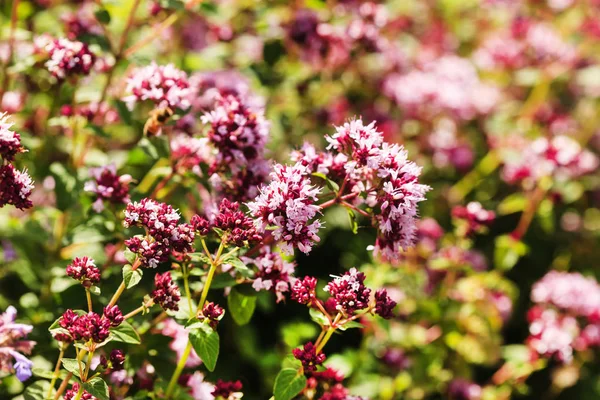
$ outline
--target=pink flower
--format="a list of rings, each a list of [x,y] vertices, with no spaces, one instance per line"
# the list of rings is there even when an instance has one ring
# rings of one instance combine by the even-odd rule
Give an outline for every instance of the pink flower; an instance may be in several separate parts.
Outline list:
[[[94,66],[96,59],[96,55],[90,51],[87,44],[77,41],[72,41],[65,38],[54,39],[46,36],[38,38],[36,46],[48,55],[48,59],[44,64],[50,73],[58,79],[61,80],[71,76],[82,75],[88,75]]]
[[[84,190],[95,194],[97,198],[93,205],[95,212],[101,212],[104,208],[103,200],[106,200],[113,204],[118,204],[127,203],[130,201],[128,185],[133,178],[129,175],[118,176],[116,172],[115,164],[111,164],[106,166],[97,168],[92,168],[90,172],[94,180],[85,183]]]
[[[10,129],[13,124],[9,120],[9,116],[5,113],[0,113],[0,157],[7,161],[12,161],[15,155],[27,151],[22,147],[20,135]]]
[[[23,382],[32,376],[31,370],[33,363],[22,354],[30,354],[35,344],[33,341],[24,340],[29,333],[33,330],[33,326],[17,323],[16,322],[17,311],[13,306],[9,306],[2,315],[0,313],[0,371],[4,372],[15,373],[18,379]]]
[[[311,186],[308,169],[298,163],[293,166],[275,165],[274,170],[271,174],[272,181],[267,185],[262,187],[254,202],[248,204],[251,213],[257,220],[257,227],[263,233],[270,224],[276,228],[272,231],[274,239],[282,241],[283,251],[287,254],[292,254],[294,247],[305,253],[309,253],[315,243],[320,241],[317,233],[322,224],[318,219],[314,219],[320,208],[315,204],[317,196],[321,189]]]
[[[190,393],[194,400],[212,400],[215,398],[212,393],[216,387],[214,385],[204,380],[204,376],[201,372],[197,371],[188,379],[187,385],[190,389]]]
[[[96,284],[100,281],[100,272],[98,268],[97,268],[93,259],[86,257],[79,258],[75,258],[72,263],[67,266],[66,271],[67,276],[71,277],[76,280],[79,280],[83,285],[87,287]]]
[[[162,334],[169,337],[174,338],[169,345],[170,348],[177,353],[177,359],[181,358],[184,351],[187,346],[189,332],[186,328],[179,324],[174,320],[169,318],[163,322]],[[188,368],[198,367],[202,362],[193,348],[187,360],[185,366]]]
[[[335,277],[324,289],[335,301],[335,309],[347,315],[351,315],[356,311],[368,308],[371,290],[364,285],[365,276],[362,272],[358,272],[356,268],[352,268],[340,277]],[[384,300],[380,293],[380,301]],[[389,300],[386,292],[385,294],[386,299]],[[387,311],[382,309],[380,304],[380,311]],[[386,308],[390,303],[386,303]]]
[[[285,293],[289,292],[291,283],[292,285],[295,279],[292,275],[295,269],[295,264],[284,260],[278,252],[271,252],[269,247],[266,246],[261,249],[259,256],[253,259],[244,259],[248,264],[254,264],[257,268],[254,281],[252,286],[256,291],[265,290],[271,291],[275,293],[277,297],[277,303],[285,299]]]
[[[152,291],[151,296],[155,303],[165,310],[179,311],[178,303],[182,297],[179,289],[175,282],[172,279],[171,273],[168,271],[164,273],[155,275],[155,289]]]
[[[26,171],[22,171],[16,170],[12,164],[8,164],[0,167],[0,207],[9,204],[14,206],[22,210],[32,207],[33,204],[29,198],[34,187],[33,182],[31,178]]]
[[[159,66],[153,61],[149,66],[138,68],[134,70],[127,80],[126,92],[132,93],[123,99],[132,110],[136,103],[148,100],[152,101],[158,107],[162,108],[167,107],[183,109],[189,108],[190,104],[188,99],[190,91],[187,74],[171,64],[164,66]]]
[[[595,315],[600,315],[600,286],[594,278],[584,276],[578,273],[571,273],[555,271],[550,271],[539,281],[533,285],[531,293],[531,298],[534,303],[546,303],[579,316],[589,317]]]

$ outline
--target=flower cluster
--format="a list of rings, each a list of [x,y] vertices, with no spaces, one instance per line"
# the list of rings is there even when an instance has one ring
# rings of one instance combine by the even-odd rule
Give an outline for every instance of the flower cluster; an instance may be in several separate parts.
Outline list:
[[[128,184],[131,182],[132,178],[129,174],[118,176],[114,163],[106,166],[97,168],[92,168],[90,171],[93,180],[86,182],[84,190],[96,194],[96,199],[93,205],[94,211],[101,212],[104,208],[104,202],[105,200],[113,204],[129,203],[130,201]]]
[[[495,219],[495,212],[484,209],[482,205],[478,202],[471,202],[464,206],[455,206],[452,210],[452,216],[466,223],[465,234],[468,235],[480,231],[482,227],[490,225]]]
[[[578,273],[571,273],[551,271],[533,286],[530,299],[536,304],[528,313],[528,318],[530,325],[530,335],[528,342],[531,348],[542,356],[556,356],[560,361],[570,362],[573,355],[573,350],[582,350],[592,346],[600,345],[599,327],[600,323],[600,285],[592,278],[587,278]]]
[[[481,82],[475,69],[468,60],[452,55],[447,55],[434,60],[429,61],[405,74],[392,74],[388,75],[384,84],[384,92],[398,103],[405,113],[418,118],[428,119],[436,115],[443,114],[461,120],[467,120],[472,119],[478,115],[489,113],[499,100],[499,92],[496,88]]]
[[[20,209],[26,209],[32,207],[32,202],[29,198],[34,187],[32,179],[26,171],[19,171],[11,164],[0,166],[0,208],[8,204]]]
[[[325,286],[324,290],[329,293],[334,302],[336,310],[347,315],[351,315],[358,310],[366,309],[369,305],[371,290],[364,285],[365,276],[363,272],[358,272],[354,267],[339,277],[335,277],[332,281]]]
[[[480,400],[482,393],[482,388],[477,384],[462,378],[458,378],[451,381],[448,386],[448,395],[451,400]]]
[[[230,400],[241,398],[241,391],[243,387],[242,383],[239,380],[235,381],[224,381],[219,378],[215,384],[215,387],[211,394],[216,398],[221,398],[226,400]]]
[[[96,56],[89,48],[87,44],[77,41],[72,41],[65,38],[54,39],[46,36],[38,38],[36,46],[49,57],[45,64],[45,66],[52,75],[59,80],[63,80],[69,77],[81,75],[82,76],[88,75],[94,66],[96,60]]]
[[[210,159],[209,147],[207,138],[193,138],[183,133],[174,136],[170,141],[171,157],[172,162],[176,165],[176,169],[181,172],[190,170],[196,174],[201,175],[201,170],[199,166],[201,162],[205,162]]]
[[[167,271],[164,274],[155,274],[155,289],[152,291],[151,296],[156,304],[165,310],[171,310],[175,311],[179,310],[178,303],[181,297],[180,291],[177,285],[172,279],[171,273]]]
[[[264,109],[253,104],[250,97],[231,94],[217,94],[216,99],[211,109],[202,116],[202,123],[211,125],[206,136],[217,151],[216,155],[210,166],[209,171],[211,182],[219,195],[235,200],[244,201],[256,197],[258,186],[265,182],[269,170],[267,162],[264,157],[264,149],[269,137],[270,123],[265,119]]]
[[[399,259],[400,250],[412,246],[416,233],[415,223],[418,212],[418,203],[424,200],[429,187],[419,183],[418,179],[422,169],[407,159],[407,153],[402,146],[384,142],[382,133],[376,130],[374,122],[366,126],[359,119],[350,121],[337,128],[334,135],[327,137],[329,148],[347,155],[349,160],[345,165],[345,172],[352,185],[352,191],[357,194],[365,193],[367,206],[376,207],[374,216],[379,232],[375,247],[375,252],[388,259]]]
[[[21,145],[21,139],[19,134],[11,130],[12,124],[8,120],[8,116],[5,112],[0,115],[0,157],[5,163],[0,162],[0,208],[8,204],[20,209],[26,209],[32,207],[33,204],[29,198],[33,189],[33,182],[27,171],[19,171],[9,162],[13,161],[15,155],[26,151]]]
[[[32,370],[33,363],[22,354],[30,354],[35,344],[33,341],[25,340],[26,336],[33,330],[33,326],[17,323],[15,323],[17,312],[13,306],[9,306],[4,313],[0,315],[0,371],[13,373],[14,372],[19,380],[23,382],[32,376]]]
[[[307,168],[298,163],[292,166],[275,165],[274,170],[271,174],[272,181],[267,185],[262,187],[259,194],[254,201],[248,204],[251,214],[256,218],[259,231],[264,232],[268,226],[274,225],[275,229],[272,232],[274,239],[283,241],[282,248],[286,254],[291,254],[296,246],[303,253],[309,253],[315,243],[320,241],[317,233],[322,224],[318,219],[313,220],[320,209],[315,203],[321,188],[311,186]]]
[[[135,236],[125,241],[128,248],[137,255],[144,266],[155,268],[161,263],[167,261],[172,252],[186,253],[191,251],[195,234],[193,226],[185,223],[178,224],[181,215],[168,204],[160,203],[148,198],[144,198],[139,202],[129,203],[125,211],[125,218],[123,223],[125,227],[135,226],[144,227],[147,233],[146,237]]]
[[[291,289],[291,295],[290,297],[293,301],[310,306],[317,300],[316,295],[316,291],[317,279],[313,277],[307,276],[302,279],[296,279]]]
[[[84,256],[80,258],[78,257],[74,259],[72,263],[67,266],[66,271],[67,276],[79,281],[86,287],[89,287],[98,283],[101,277],[99,269],[97,268],[93,259]]]
[[[212,227],[219,229],[226,233],[227,242],[231,243],[238,247],[244,247],[251,243],[255,243],[262,240],[262,235],[258,233],[254,225],[254,221],[239,209],[239,203],[230,201],[224,198],[220,203],[218,212],[212,218]],[[202,226],[201,228],[203,232],[206,229]]]
[[[138,68],[132,72],[127,81],[126,91],[131,94],[127,96],[123,99],[131,110],[137,102],[142,102],[148,100],[152,101],[157,107],[162,108],[168,107],[172,108],[187,109],[190,105],[188,98],[191,92],[188,80],[187,74],[171,64],[160,66],[153,62],[145,67]]]
[[[271,251],[270,248],[265,246],[260,251],[260,255],[251,259],[244,259],[248,265],[253,264],[256,268],[255,278],[252,286],[257,291],[264,290],[273,291],[276,295],[278,303],[285,299],[285,295],[290,289],[290,285],[294,284],[293,274],[295,269],[295,264],[291,262],[286,261],[282,258],[280,253]]]
[[[87,342],[91,341],[97,344],[105,341],[109,336],[110,332],[109,329],[117,322],[113,322],[105,316],[101,316],[93,312],[81,315],[69,309],[70,310],[65,311],[59,320],[60,327],[65,328],[73,341],[78,341]]]
[[[219,322],[222,318],[224,314],[224,309],[220,306],[212,302],[207,302],[204,306],[200,313],[199,318],[201,320],[207,320],[210,326],[215,329]]]
[[[12,161],[15,155],[26,151],[24,147],[21,144],[21,138],[19,134],[10,129],[14,125],[9,121],[9,117],[7,113],[2,113],[0,116],[0,157],[7,161]]]
[[[71,389],[65,391],[64,398],[64,400],[73,400],[78,398],[78,393],[80,389],[80,384],[78,383],[74,383],[71,388]],[[83,400],[98,400],[98,399],[85,390],[83,390],[81,395],[79,398]]]
[[[557,180],[573,179],[594,171],[600,163],[596,155],[586,149],[582,149],[578,142],[569,137],[560,135],[549,139],[542,137],[528,144],[518,155],[508,152],[503,171],[503,177],[509,184],[525,180],[531,180],[536,181],[545,176],[552,176]]]
[[[325,354],[321,352],[317,353],[317,349],[312,342],[307,342],[303,347],[303,349],[297,348],[292,351],[294,357],[300,361],[305,372],[312,372],[316,371],[317,367],[324,363],[326,358]]]

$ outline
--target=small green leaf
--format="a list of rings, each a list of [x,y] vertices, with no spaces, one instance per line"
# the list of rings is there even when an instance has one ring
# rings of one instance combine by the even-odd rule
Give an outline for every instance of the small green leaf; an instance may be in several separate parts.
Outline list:
[[[494,261],[497,268],[504,270],[508,270],[514,267],[520,258],[526,254],[528,250],[526,245],[522,242],[508,235],[503,235],[496,238],[494,256]]]
[[[113,340],[115,341],[133,344],[141,344],[141,338],[135,330],[132,325],[125,321],[123,321],[119,326],[111,328],[110,330],[113,335]]]
[[[192,262],[198,262],[210,265],[211,261],[208,257],[204,252],[198,252],[194,253],[189,253],[187,254],[190,258]]]
[[[340,331],[344,331],[348,329],[357,328],[364,328],[366,327],[362,324],[356,321],[350,321],[341,326],[337,327]]]
[[[101,293],[101,289],[97,286],[91,286],[89,289],[90,293],[95,294],[93,295],[99,296]]]
[[[243,294],[238,287],[234,287],[231,291],[228,297],[228,306],[231,316],[238,325],[244,325],[249,322],[254,312],[256,305],[256,296]]]
[[[127,261],[131,264],[133,264],[134,263],[136,258],[137,258],[137,254],[126,248],[124,251],[124,256]]]
[[[128,264],[123,267],[123,279],[128,290],[138,284],[142,280],[143,272],[141,268],[134,270],[131,265]]]
[[[317,172],[311,174],[314,175],[312,176],[318,177],[324,180],[327,186],[330,190],[334,192],[338,192],[339,190],[339,185],[335,182],[328,178],[325,174]]]
[[[115,100],[114,103],[120,118],[125,124],[131,126],[133,123],[131,112],[123,101],[117,100]]]
[[[210,372],[214,371],[219,353],[220,339],[218,333],[205,323],[201,326],[190,330],[189,339],[194,349]]]
[[[310,316],[313,321],[322,326],[329,326],[329,321],[325,315],[323,313],[316,309],[310,308],[309,311]]]
[[[106,25],[110,23],[111,19],[111,17],[109,13],[106,9],[102,8],[98,9],[94,14],[97,20],[101,23]]]
[[[252,276],[252,271],[248,268],[244,262],[237,257],[235,256],[231,256],[226,258],[222,261],[222,264],[227,264],[231,265],[234,269],[244,277],[248,277]]]
[[[69,358],[62,358],[62,363],[65,369],[70,372],[74,375],[80,378],[79,362],[75,359]],[[81,366],[83,370],[85,367],[85,363],[81,361]]]
[[[25,392],[23,394],[23,400],[45,400],[48,390],[49,390],[50,382],[45,380],[42,380],[35,382],[26,388]]]
[[[275,400],[291,400],[303,390],[306,386],[307,381],[306,377],[297,370],[290,368],[285,368],[280,371],[276,378],[274,386],[274,396]]]
[[[348,208],[349,209],[347,209],[350,222],[351,229],[354,235],[358,233],[358,225],[356,216],[353,210]]]
[[[104,380],[96,376],[87,382],[83,383],[84,390],[85,390],[93,396],[100,400],[109,400],[109,390],[107,385]]]

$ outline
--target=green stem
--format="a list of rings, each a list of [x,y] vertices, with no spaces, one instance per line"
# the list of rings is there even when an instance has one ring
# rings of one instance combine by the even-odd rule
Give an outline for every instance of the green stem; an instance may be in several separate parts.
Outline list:
[[[87,301],[88,307],[89,312],[92,312],[93,310],[91,295],[89,288],[87,288],[85,289]]]
[[[327,343],[337,328],[337,324],[340,320],[342,318],[342,314],[338,313],[335,318],[332,324],[328,329],[321,341],[317,345],[316,354],[320,353],[321,351]]]
[[[185,348],[181,358],[178,363],[176,368],[169,382],[165,395],[168,400],[172,395],[178,380],[185,366],[187,360],[192,349],[192,344],[188,341],[186,348]]]
[[[225,238],[223,237],[216,255],[214,259],[212,258],[204,240],[201,241],[207,255],[211,261],[211,265],[198,305],[197,312],[203,308],[205,302],[216,270],[220,263],[219,259],[225,247]],[[192,349],[192,345],[189,339],[187,345],[180,359],[168,385],[165,395],[168,400],[172,394],[176,384],[181,374]]]
[[[189,286],[189,273],[187,264],[183,263],[182,266],[183,277],[184,283],[184,288],[187,299],[188,300],[189,314],[190,319],[194,317],[194,313],[192,309],[192,299],[191,292]]]
[[[59,355],[50,384],[48,392],[46,397],[47,399],[51,399],[53,389],[58,378],[59,372],[60,372],[61,362],[64,355],[64,349],[61,349]]]
[[[83,394],[84,388],[83,390],[83,385],[80,385],[75,400],[80,400]]]
[[[115,305],[122,294],[125,291],[126,287],[124,280],[123,280],[115,293],[111,299],[108,305],[109,306],[111,307]],[[138,260],[137,258],[132,266],[132,271],[135,271],[141,264],[141,262],[138,257]]]

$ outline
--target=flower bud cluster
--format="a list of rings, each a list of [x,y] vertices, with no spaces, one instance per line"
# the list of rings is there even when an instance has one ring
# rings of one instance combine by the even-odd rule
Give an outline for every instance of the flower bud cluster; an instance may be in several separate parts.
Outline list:
[[[72,263],[67,266],[66,271],[67,276],[79,281],[86,287],[88,287],[99,283],[101,276],[99,269],[96,266],[94,260],[86,256],[80,258],[78,257],[74,259]]]
[[[15,155],[26,151],[21,144],[21,139],[19,134],[11,130],[12,124],[8,119],[9,117],[5,112],[0,115],[0,208],[6,205],[12,205],[22,210],[32,207],[30,196],[34,187],[32,179],[26,171],[20,171],[11,164]]]
[[[260,255],[252,259],[244,259],[248,266],[252,264],[256,266],[255,278],[252,286],[256,291],[265,290],[274,292],[277,298],[277,302],[283,301],[286,293],[290,291],[290,285],[294,283],[293,274],[295,270],[295,264],[284,260],[279,252],[272,252],[267,245],[260,250]]]
[[[101,212],[104,208],[104,200],[114,204],[130,203],[128,183],[129,184],[133,178],[129,175],[118,176],[114,163],[106,166],[97,168],[92,168],[90,171],[93,180],[86,182],[84,190],[96,194],[96,199],[93,205],[94,211]]]
[[[178,224],[181,215],[170,206],[164,203],[160,203],[148,198],[144,198],[139,202],[129,203],[125,211],[125,218],[123,223],[125,227],[137,226],[145,228],[147,233],[146,237],[136,236],[125,241],[126,245],[132,252],[136,253],[144,266],[155,268],[161,263],[167,261],[172,252],[186,253],[193,250],[193,243],[195,235],[193,226],[186,223]]]

